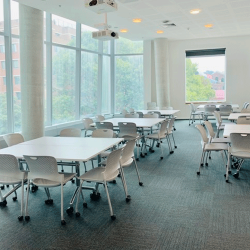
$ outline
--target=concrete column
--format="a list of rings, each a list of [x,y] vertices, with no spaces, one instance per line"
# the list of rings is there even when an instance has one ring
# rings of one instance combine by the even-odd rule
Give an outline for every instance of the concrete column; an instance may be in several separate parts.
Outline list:
[[[170,100],[169,79],[169,71],[168,66],[169,68],[168,61],[168,40],[165,38],[158,38],[154,40],[155,68],[156,88],[157,102],[157,106],[161,108],[170,106]]]
[[[20,4],[19,10],[20,26],[20,59],[21,81],[21,92],[22,98],[21,97],[22,110],[22,133],[25,139],[28,140],[38,138],[44,135],[44,84],[43,49],[43,11],[26,6],[27,5]]]

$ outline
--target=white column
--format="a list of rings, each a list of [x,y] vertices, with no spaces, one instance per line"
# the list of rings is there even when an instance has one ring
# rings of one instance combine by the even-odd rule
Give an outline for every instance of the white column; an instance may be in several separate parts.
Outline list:
[[[165,38],[158,38],[154,40],[155,61],[155,70],[156,84],[157,104],[160,108],[160,109],[164,107],[169,107],[170,105],[169,75],[169,71],[168,66],[169,68],[168,61],[168,40]]]
[[[27,140],[35,139],[44,135],[44,84],[43,49],[43,11],[26,6],[27,5],[20,4],[19,10],[20,26],[20,59],[21,81],[22,124],[22,133],[26,141]]]

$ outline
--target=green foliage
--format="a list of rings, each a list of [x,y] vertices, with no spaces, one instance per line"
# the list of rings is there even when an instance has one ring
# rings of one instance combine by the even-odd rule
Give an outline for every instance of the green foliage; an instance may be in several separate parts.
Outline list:
[[[197,69],[197,64],[192,63],[191,59],[187,58],[189,59],[186,59],[186,101],[192,102],[195,101],[208,101],[214,98],[215,98],[215,92],[212,88],[212,84],[210,83],[209,79],[207,79],[203,76],[197,74],[198,68]]]

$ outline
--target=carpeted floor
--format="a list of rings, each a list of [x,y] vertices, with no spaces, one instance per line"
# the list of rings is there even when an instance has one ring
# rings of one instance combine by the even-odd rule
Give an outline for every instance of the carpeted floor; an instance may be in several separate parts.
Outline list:
[[[188,121],[176,121],[176,129],[174,133],[178,148],[171,156],[165,143],[164,150],[164,159],[160,161],[160,151],[157,147],[156,153],[151,153],[145,158],[140,158],[138,164],[144,187],[139,186],[135,170],[133,166],[125,170],[129,193],[132,198],[130,202],[126,203],[121,180],[117,178],[117,184],[109,184],[110,195],[114,211],[117,217],[115,221],[110,220],[109,209],[104,188],[100,187],[101,197],[100,201],[91,201],[89,195],[91,191],[83,190],[88,204],[88,208],[80,208],[81,217],[69,216],[65,213],[66,226],[60,226],[60,188],[51,189],[51,194],[54,201],[54,205],[47,205],[43,202],[46,198],[44,190],[40,188],[36,193],[31,193],[29,210],[31,219],[29,222],[19,222],[17,218],[19,214],[20,200],[14,202],[9,197],[7,207],[0,207],[0,249],[113,249],[182,249],[234,249],[250,249],[250,179],[249,162],[244,163],[239,179],[235,179],[230,175],[230,184],[226,183],[224,177],[225,169],[220,153],[213,153],[208,167],[203,167],[200,176],[196,175],[201,154],[200,136],[197,129],[193,126],[188,127]],[[65,211],[76,185],[69,182],[64,189]],[[20,197],[20,189],[17,196]]]

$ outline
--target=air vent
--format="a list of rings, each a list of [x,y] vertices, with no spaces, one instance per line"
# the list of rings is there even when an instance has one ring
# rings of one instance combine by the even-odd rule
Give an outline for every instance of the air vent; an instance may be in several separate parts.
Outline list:
[[[168,27],[174,27],[177,25],[173,23],[169,20],[165,20],[163,21],[162,22],[163,27],[167,28]]]

